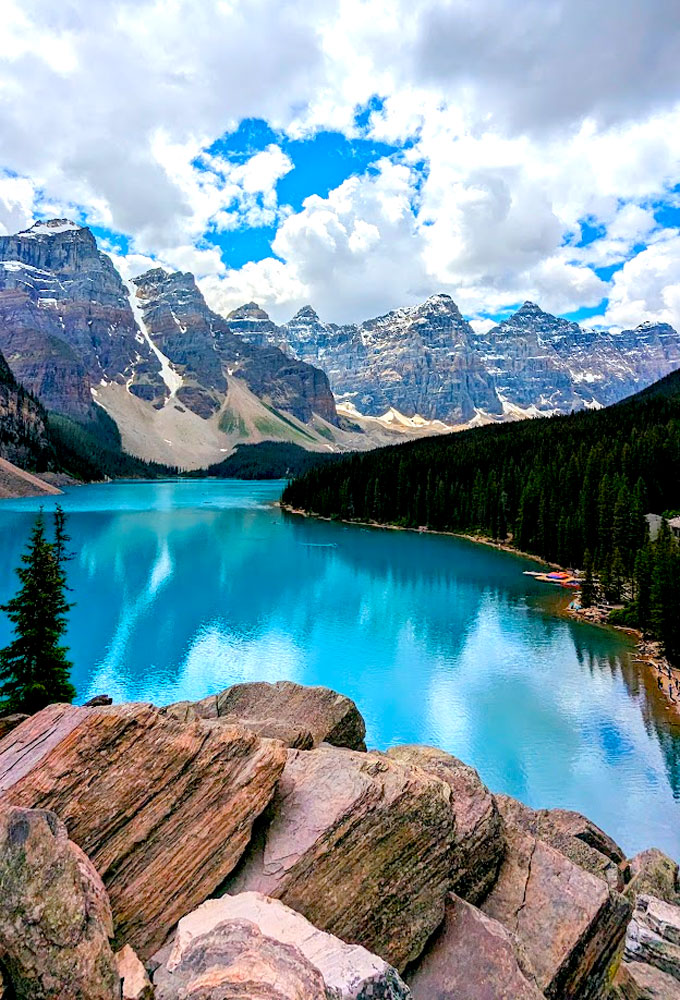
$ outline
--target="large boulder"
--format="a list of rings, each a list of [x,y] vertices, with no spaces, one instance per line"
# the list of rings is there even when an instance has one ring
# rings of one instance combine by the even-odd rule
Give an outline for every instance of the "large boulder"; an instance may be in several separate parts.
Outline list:
[[[580,867],[605,880],[612,888],[622,891],[624,887],[624,874],[622,868],[625,858],[623,851],[606,833],[580,813],[562,809],[545,809],[535,810],[506,795],[497,795],[497,803],[506,826],[514,826],[546,842],[559,851]]]
[[[186,725],[146,704],[129,704],[95,709],[54,704],[25,722],[0,744],[0,803],[52,808],[66,824],[71,838],[90,856],[109,890],[118,942],[131,944],[143,959],[158,947],[178,920],[210,895],[236,865],[250,839],[253,823],[269,802],[284,765],[286,750],[278,743],[262,739],[240,727],[201,720]]]
[[[636,854],[628,863],[630,881],[625,890],[625,894],[634,904],[637,897],[641,895],[650,895],[673,905],[680,905],[680,885],[678,864],[672,859],[655,847]]]
[[[283,944],[262,934],[253,922],[233,920],[226,935],[219,927],[188,941],[171,965],[161,966],[154,974],[155,1000],[337,1000],[326,991],[322,975],[295,947]]]
[[[356,750],[365,750],[365,723],[354,702],[328,688],[304,686],[288,681],[280,681],[275,683],[257,682],[237,684],[193,704],[194,710],[203,718],[218,718],[241,723],[249,728],[276,725],[306,731],[311,734],[313,745],[317,746],[323,742]]]
[[[275,718],[255,719],[233,718],[235,717],[224,717],[225,724],[235,723],[263,737],[280,741],[287,747],[297,749],[311,749],[314,745],[314,740],[310,730],[296,723]],[[202,718],[220,718],[203,712],[202,704],[188,701],[181,701],[166,706],[161,710],[185,723]],[[196,710],[197,703],[201,711]]]
[[[188,955],[202,954],[209,964],[219,962],[220,953],[230,954],[229,942],[233,933],[239,941],[244,922],[255,926],[270,949],[272,942],[294,949],[320,973],[328,995],[341,1000],[409,1000],[411,993],[394,968],[359,945],[347,945],[334,936],[318,930],[304,917],[277,900],[250,891],[234,896],[226,895],[218,899],[209,900],[179,922],[172,951],[153,978],[161,996],[175,997],[177,984],[183,981]]]
[[[494,797],[481,780],[476,770],[441,750],[429,746],[407,745],[392,748],[386,753],[391,759],[422,768],[446,783],[451,789],[451,805],[455,820],[455,854],[451,888],[459,896],[472,903],[479,903],[489,891],[495,882],[504,856],[506,844],[501,817]]]
[[[536,985],[534,974],[523,947],[503,925],[487,916],[475,907],[453,894],[447,901],[445,921],[414,968],[406,977],[415,1000],[542,1000],[543,995]]]
[[[419,768],[381,755],[367,754],[325,746],[309,751],[290,750],[271,810],[271,821],[256,836],[240,868],[224,887],[230,893],[252,890],[279,899],[307,917],[317,927],[349,942],[360,944],[401,971],[407,963],[416,958],[444,916],[445,899],[450,886],[455,832],[449,785]]]
[[[623,961],[617,973],[612,996],[619,1000],[680,1000],[680,985],[676,979],[651,966],[636,962],[629,962]]]
[[[118,975],[109,939],[113,933],[111,909],[103,884],[92,864],[80,849],[68,839],[66,829],[54,813],[42,810],[7,807],[0,809],[0,961],[10,982],[15,1000],[60,1000],[67,997],[85,997],[89,1000],[114,1000],[118,995]]]
[[[535,972],[538,985],[548,998],[563,1000],[589,1000],[603,995],[618,962],[631,909],[624,897],[609,888],[605,881],[584,870],[544,841],[510,825],[507,829],[508,851],[496,884],[482,905],[483,912],[506,926],[519,940],[524,947]]]
[[[637,898],[632,919],[628,927],[625,943],[625,960],[645,963],[656,968],[680,981],[680,908],[651,896],[642,895]]]

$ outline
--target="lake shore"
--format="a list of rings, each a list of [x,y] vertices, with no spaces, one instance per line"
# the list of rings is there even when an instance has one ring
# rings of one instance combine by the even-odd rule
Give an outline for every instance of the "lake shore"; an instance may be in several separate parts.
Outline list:
[[[640,630],[613,624],[606,620],[610,609],[600,605],[576,609],[569,606],[573,599],[573,591],[565,595],[565,602],[559,613],[589,624],[626,633],[635,639],[637,656],[632,661],[645,666],[656,681],[658,689],[672,713],[680,720],[680,670],[671,666],[662,653],[659,643],[645,639]],[[460,538],[512,554],[558,570],[567,571],[565,567],[514,547],[510,544],[497,541],[486,536],[446,531],[439,531],[425,527],[413,528],[374,521],[370,522],[331,518],[313,514],[278,502],[279,508],[289,514],[317,520],[374,528]]]

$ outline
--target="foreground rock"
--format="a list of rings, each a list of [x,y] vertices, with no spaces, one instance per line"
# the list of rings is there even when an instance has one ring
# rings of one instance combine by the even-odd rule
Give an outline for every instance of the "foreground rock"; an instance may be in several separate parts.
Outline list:
[[[121,1000],[154,1000],[154,991],[145,968],[134,951],[129,945],[125,945],[115,956],[118,974],[121,981]]]
[[[111,909],[103,885],[92,864],[78,847],[69,841],[65,827],[54,814],[46,811],[8,807],[0,811],[0,958],[10,980],[15,1000],[53,1000],[69,997],[85,997],[89,1000],[114,1000],[118,995],[118,977],[109,939],[113,933]]]
[[[66,824],[71,838],[89,855],[107,886],[113,910],[117,941],[130,944],[144,958],[158,948],[178,919],[208,897],[234,868],[250,839],[253,822],[269,802],[285,762],[285,748],[239,727],[200,720],[186,725],[148,705],[130,704],[89,709],[60,705],[51,706],[22,724],[0,746],[0,803],[53,808]]]
[[[606,833],[581,814],[563,809],[535,810],[506,795],[498,795],[497,803],[506,826],[514,826],[549,844],[580,867],[605,880],[611,887],[620,891],[624,889],[624,875],[621,867],[625,861],[624,852]]]
[[[642,895],[637,899],[633,916],[627,931],[625,945],[625,956],[628,961],[641,962],[648,964],[673,977],[680,983],[680,908],[667,903],[654,897]]]
[[[505,839],[502,820],[494,797],[482,782],[476,770],[464,764],[456,758],[438,749],[425,746],[411,745],[391,748],[387,753],[389,758],[414,766],[418,766],[442,780],[451,788],[451,805],[455,819],[455,857],[452,870],[452,890],[464,899],[474,903],[480,902],[495,883],[505,851]]]
[[[288,681],[280,681],[275,683],[257,682],[234,685],[215,695],[192,704],[194,709],[202,718],[221,719],[237,722],[264,735],[275,735],[277,726],[282,733],[285,726],[294,731],[311,734],[313,747],[323,742],[356,750],[365,750],[365,724],[354,702],[325,687],[307,687]],[[304,749],[301,744],[289,744]]]
[[[651,848],[638,854],[628,862],[630,881],[625,890],[625,894],[634,904],[637,897],[641,895],[650,895],[676,906],[680,906],[680,885],[678,864],[661,851],[655,848]]]
[[[515,934],[525,949],[536,975],[537,984],[547,997],[562,1000],[599,998],[611,979],[618,961],[630,912],[630,904],[619,894],[611,890],[603,880],[582,869],[545,842],[510,825],[507,829],[508,851],[496,885],[482,905],[483,911]]]
[[[543,995],[536,985],[533,971],[523,948],[504,926],[453,894],[447,901],[445,921],[412,973],[406,977],[415,1000],[541,1000]]]
[[[618,1000],[680,1000],[680,983],[672,977],[651,966],[635,962],[623,962],[617,973],[613,995]]]
[[[190,996],[195,979],[205,975],[207,969],[220,967],[234,976],[234,941],[239,955],[244,925],[255,928],[261,937],[254,936],[250,942],[255,954],[263,953],[267,961],[276,961],[277,947],[283,969],[290,968],[291,952],[297,953],[300,968],[304,959],[320,974],[327,995],[335,1000],[406,1000],[412,995],[395,970],[381,959],[359,946],[346,944],[332,935],[320,931],[301,915],[278,901],[254,892],[210,900],[179,922],[173,948],[166,962],[154,975],[158,996],[164,1000],[174,1000],[184,988]]]
[[[291,750],[271,810],[271,822],[259,832],[235,876],[224,887],[230,894],[251,890],[279,899],[307,917],[316,927],[376,953],[400,971],[420,954],[429,936],[443,920],[445,900],[451,881],[454,826],[449,786],[421,769],[386,757],[324,746],[307,752]]]

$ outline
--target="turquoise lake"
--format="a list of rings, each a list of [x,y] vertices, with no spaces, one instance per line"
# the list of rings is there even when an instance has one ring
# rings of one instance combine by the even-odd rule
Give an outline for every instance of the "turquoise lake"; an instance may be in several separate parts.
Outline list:
[[[89,486],[72,489],[59,499],[67,513],[74,557],[68,568],[74,606],[68,636],[79,702],[104,691],[118,700],[149,700],[158,704],[199,698],[237,681],[286,679],[331,687],[355,699],[366,720],[368,745],[383,748],[399,742],[430,742],[474,765],[492,790],[507,792],[536,807],[567,807],[585,813],[619,841],[629,854],[654,844],[680,860],[680,726],[657,694],[654,678],[634,661],[634,647],[622,634],[572,621],[556,612],[563,593],[522,574],[537,564],[460,539],[326,523],[285,515],[274,504],[284,484],[190,480]],[[17,589],[14,572],[37,508],[53,509],[54,499],[0,501],[0,602]],[[9,639],[8,621],[0,616],[0,645]]]

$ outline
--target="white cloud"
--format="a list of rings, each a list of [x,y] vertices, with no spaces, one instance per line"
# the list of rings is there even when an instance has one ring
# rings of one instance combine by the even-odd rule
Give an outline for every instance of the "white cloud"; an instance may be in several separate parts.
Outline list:
[[[675,231],[651,245],[624,264],[621,270],[615,273],[604,320],[609,325],[630,328],[645,320],[668,322],[680,331],[680,235]]]

